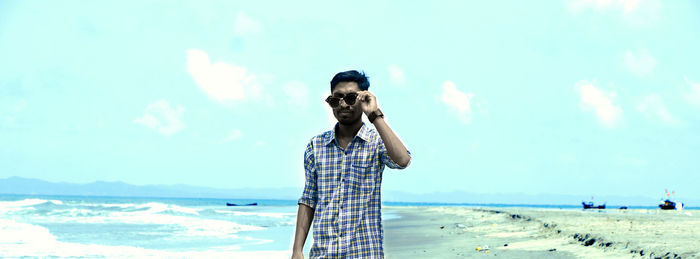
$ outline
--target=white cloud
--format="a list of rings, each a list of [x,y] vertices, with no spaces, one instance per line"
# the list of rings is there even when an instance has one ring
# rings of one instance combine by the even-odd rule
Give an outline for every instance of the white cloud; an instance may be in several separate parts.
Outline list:
[[[390,76],[390,80],[391,84],[397,85],[401,85],[405,83],[405,78],[403,69],[394,64],[393,64],[388,67],[388,71]]]
[[[628,50],[623,53],[622,58],[622,66],[627,69],[639,76],[643,76],[648,74],[652,72],[656,64],[656,59],[652,56],[651,56],[646,48],[641,48],[635,51]]]
[[[619,13],[625,22],[630,25],[637,26],[649,24],[659,20],[659,11],[663,6],[661,1],[657,0],[574,0],[570,0],[566,2],[569,12],[578,13],[590,10],[594,12],[601,13],[606,12]]]
[[[646,116],[649,117],[657,118],[667,123],[673,124],[678,123],[678,119],[671,115],[662,99],[659,95],[655,94],[651,94],[642,98],[638,103],[636,107],[638,111],[639,111]]]
[[[18,126],[17,120],[18,121],[17,117],[26,109],[27,103],[25,99],[20,99],[9,96],[5,97],[0,96],[0,128],[13,128]]]
[[[685,96],[686,100],[692,104],[696,105],[700,108],[700,83],[698,82],[694,82],[690,81],[687,77],[684,76],[684,79],[687,85],[690,87],[689,92],[685,93]]]
[[[259,23],[246,15],[245,13],[239,12],[236,17],[234,24],[234,34],[237,36],[247,36],[255,34],[261,32],[261,27]]]
[[[197,85],[211,97],[220,102],[231,101],[237,101],[245,99],[247,97],[259,97],[262,88],[258,82],[256,76],[247,71],[245,67],[229,64],[221,62],[211,63],[209,57],[206,52],[196,49],[189,49],[187,52],[187,69]]]
[[[566,3],[570,10],[575,11],[582,11],[586,10],[591,9],[595,11],[604,11],[613,10],[622,11],[626,13],[632,12],[638,10],[640,6],[639,3],[641,2],[638,0],[571,0]]]
[[[179,105],[173,107],[165,100],[159,100],[147,106],[143,116],[134,120],[134,123],[140,124],[157,131],[160,135],[170,136],[175,134],[185,128],[185,126],[181,119],[185,109]]]
[[[242,133],[239,129],[235,129],[230,132],[229,133],[224,140],[224,142],[228,142],[232,141],[237,140],[242,137]]]
[[[621,118],[622,110],[620,106],[614,103],[614,99],[616,95],[614,91],[604,91],[595,86],[594,84],[585,80],[581,80],[575,84],[575,88],[580,95],[580,106],[583,111],[592,111],[595,115],[601,124],[607,127],[615,127],[620,118]]]
[[[304,83],[296,81],[292,81],[287,83],[283,87],[283,92],[287,95],[288,99],[288,104],[296,106],[304,109],[308,107],[309,101],[309,88]]]
[[[467,123],[471,122],[472,113],[471,104],[471,100],[475,94],[471,93],[466,93],[459,91],[454,83],[448,80],[444,82],[442,88],[441,101],[446,105],[457,112],[459,118],[462,122]]]

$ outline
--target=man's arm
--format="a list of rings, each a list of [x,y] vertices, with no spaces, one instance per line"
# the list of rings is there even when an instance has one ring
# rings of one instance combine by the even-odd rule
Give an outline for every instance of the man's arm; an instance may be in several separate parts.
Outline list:
[[[386,122],[383,117],[377,117],[373,122],[374,125],[383,141],[390,159],[400,166],[405,168],[409,164],[411,157],[403,143],[396,135]],[[376,98],[373,94],[368,91],[361,91],[359,98],[360,98],[363,111],[367,116],[378,109]]]
[[[386,148],[388,154],[392,161],[396,162],[399,166],[404,167],[408,166],[411,158],[406,148],[400,139],[396,135],[386,122],[382,117],[377,117],[373,123],[383,141]]]
[[[303,249],[314,215],[314,209],[304,204],[299,204],[298,212],[297,217],[295,237],[293,248],[293,253],[292,258],[303,258]]]
[[[317,179],[315,165],[315,161],[313,149],[313,138],[309,143],[304,153],[305,186],[302,195],[298,203],[299,205],[297,217],[296,229],[294,241],[292,258],[303,258],[303,249],[314,215],[315,208],[317,201]]]

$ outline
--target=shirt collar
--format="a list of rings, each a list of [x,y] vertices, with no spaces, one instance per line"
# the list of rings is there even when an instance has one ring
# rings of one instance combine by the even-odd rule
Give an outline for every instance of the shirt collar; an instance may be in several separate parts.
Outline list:
[[[357,134],[356,133],[356,137],[358,137],[366,142],[370,140],[370,128],[363,122],[361,127]],[[325,141],[325,145],[328,145],[333,142],[333,141],[336,137],[335,130],[338,125],[338,123],[336,123],[336,124],[330,132],[328,136]]]

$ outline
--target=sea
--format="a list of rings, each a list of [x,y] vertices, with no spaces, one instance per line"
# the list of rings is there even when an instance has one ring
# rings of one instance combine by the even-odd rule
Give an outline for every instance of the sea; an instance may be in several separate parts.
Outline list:
[[[159,198],[15,195],[0,195],[0,257],[83,258],[289,258],[294,234],[297,207],[296,200],[231,200],[202,198]],[[226,206],[227,202],[241,204],[257,202],[259,206]],[[310,247],[309,238],[306,247]]]
[[[43,258],[290,258],[296,222],[297,202],[293,200],[185,198],[113,197],[39,195],[0,195],[0,258],[38,257]],[[384,206],[476,206],[509,207],[513,206],[570,209],[581,209],[578,205],[540,205],[472,204],[409,203],[395,202],[385,202]],[[258,203],[258,206],[226,206],[226,202],[240,204]],[[384,211],[383,220],[395,219],[400,217]],[[307,255],[312,242],[310,233],[305,246]]]

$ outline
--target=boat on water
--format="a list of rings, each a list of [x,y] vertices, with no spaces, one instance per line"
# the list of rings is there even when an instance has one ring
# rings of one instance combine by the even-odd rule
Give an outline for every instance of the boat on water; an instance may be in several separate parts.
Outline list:
[[[229,206],[256,206],[259,204],[256,202],[254,203],[242,204],[228,203],[227,201],[226,205]]]
[[[665,210],[682,210],[684,205],[685,204],[672,200],[672,196],[676,195],[674,190],[670,194],[667,189],[665,191],[666,195],[666,199],[662,202],[659,205],[660,209]]]
[[[606,204],[601,205],[597,205],[596,207],[592,201],[590,202],[582,202],[583,208],[586,209],[604,209],[606,208]]]
[[[683,203],[679,203],[666,199],[660,204],[659,205],[660,209],[665,210],[681,210],[683,207]]]

